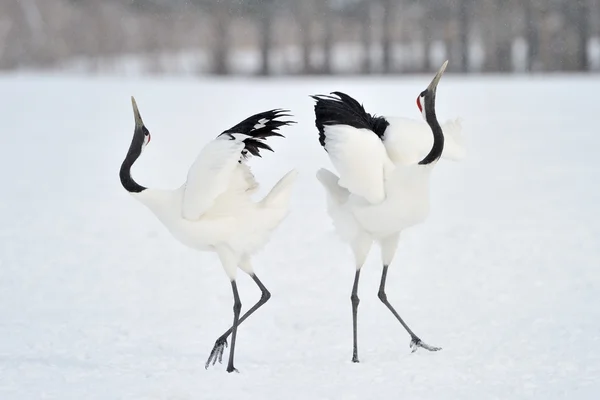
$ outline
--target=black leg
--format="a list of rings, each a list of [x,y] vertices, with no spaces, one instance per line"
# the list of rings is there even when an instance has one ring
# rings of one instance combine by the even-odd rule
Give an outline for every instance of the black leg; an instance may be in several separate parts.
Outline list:
[[[417,351],[418,346],[424,348],[430,351],[436,351],[441,350],[441,348],[428,345],[420,340],[402,319],[387,299],[387,296],[385,292],[385,286],[387,275],[388,266],[384,264],[378,295],[379,299],[384,303],[410,335],[411,337],[411,342],[410,346],[413,352]]]
[[[352,308],[353,324],[353,353],[352,362],[358,363],[359,361],[358,357],[357,342],[357,312],[360,301],[357,294],[359,278],[360,274],[360,270],[356,270],[352,292],[351,297]]]
[[[231,347],[229,356],[229,360],[227,368],[227,372],[237,371],[234,367],[233,363],[237,332],[239,321],[239,317],[241,309],[241,303],[238,292],[236,283],[235,281],[231,281],[234,299],[234,305],[233,307],[234,317],[232,329],[232,336]]]
[[[205,365],[205,369],[209,367],[210,363],[215,364],[217,359],[221,364],[224,350],[227,345],[227,339],[233,330],[233,326],[217,339],[213,348]],[[238,326],[253,313],[270,299],[271,295],[270,293],[255,274],[251,276],[251,277],[260,289],[262,293],[261,297],[258,302],[241,317],[238,322]]]

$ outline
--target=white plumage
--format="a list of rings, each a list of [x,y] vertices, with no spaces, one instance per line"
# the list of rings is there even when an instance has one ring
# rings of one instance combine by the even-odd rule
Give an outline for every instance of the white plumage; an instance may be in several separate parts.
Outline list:
[[[418,163],[430,150],[433,144],[433,135],[430,127],[426,122],[404,117],[383,116],[390,124],[384,134],[383,142],[389,157],[394,163],[411,165]],[[453,161],[461,161],[466,155],[466,150],[462,130],[462,121],[459,117],[455,119],[448,120],[441,124],[444,135],[444,147],[441,158]]]
[[[120,177],[124,188],[153,212],[175,238],[188,247],[198,250],[216,252],[225,271],[231,281],[234,294],[234,326],[217,340],[206,365],[221,359],[228,335],[233,333],[228,372],[234,371],[233,358],[237,325],[268,300],[270,294],[254,273],[250,260],[252,255],[262,248],[268,241],[271,235],[288,213],[293,184],[297,176],[296,170],[291,170],[280,179],[263,199],[257,202],[250,197],[258,188],[258,184],[247,163],[251,155],[259,155],[260,149],[272,150],[264,141],[271,136],[283,136],[277,132],[279,127],[293,123],[277,119],[287,115],[284,110],[272,110],[251,116],[206,144],[190,167],[186,182],[175,190],[148,189],[138,184],[131,177],[130,168],[150,140],[150,133],[144,125],[135,101],[132,97],[136,126],[131,146],[121,168]],[[260,301],[243,316],[239,318],[240,303],[235,282],[238,268],[251,275],[263,293]]]
[[[344,125],[330,125],[325,128],[325,146],[332,163],[340,175],[338,184],[357,196],[364,198],[370,203],[375,204],[379,203],[385,199],[384,179],[394,168],[380,139],[365,129],[358,129]]]
[[[352,293],[354,342],[353,361],[358,363],[356,330],[358,300],[357,291],[360,271],[374,241],[380,243],[383,268],[379,297],[411,335],[411,348],[415,351],[419,346],[431,350],[440,350],[422,342],[408,327],[386,299],[385,288],[387,270],[394,257],[402,231],[425,220],[429,213],[429,180],[431,172],[441,156],[458,161],[465,156],[460,120],[446,122],[442,128],[438,122],[435,113],[435,96],[438,83],[446,67],[446,62],[426,90],[419,95],[417,103],[427,123],[396,117],[375,117],[365,111],[357,101],[342,92],[334,92],[334,96],[312,96],[318,101],[315,105],[315,123],[320,133],[320,141],[339,175],[325,169],[318,170],[317,177],[327,192],[327,209],[337,233],[353,250],[356,268],[354,285]]]
[[[249,138],[243,134],[233,135],[236,140],[231,140],[227,137],[220,136],[208,143],[201,151],[189,170],[184,188],[182,207],[182,215],[186,220],[195,221],[201,218],[213,205],[217,197],[240,186],[244,190],[246,185],[240,185],[241,182],[234,181],[234,172],[239,175],[239,162],[244,145],[243,139]]]
[[[338,185],[359,198],[353,199],[359,203],[361,197],[371,204],[378,204],[384,200],[389,190],[395,191],[396,184],[387,188],[385,183],[397,166],[410,166],[416,164],[425,157],[432,147],[433,139],[431,128],[426,123],[407,118],[393,117],[383,117],[389,124],[380,139],[371,129],[359,128],[344,124],[324,126],[324,145],[332,163],[339,175]],[[442,127],[444,134],[444,150],[441,157],[455,161],[462,160],[466,153],[463,141],[460,118],[446,122]],[[410,168],[398,174],[397,183],[402,184],[403,180],[410,179],[410,171],[417,171],[422,168]],[[408,195],[409,190],[399,190]]]

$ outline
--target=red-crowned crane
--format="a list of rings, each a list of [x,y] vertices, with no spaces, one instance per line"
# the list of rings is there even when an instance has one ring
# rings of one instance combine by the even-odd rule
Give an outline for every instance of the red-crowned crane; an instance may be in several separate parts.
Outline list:
[[[429,212],[429,184],[432,171],[445,150],[445,130],[437,120],[435,107],[436,89],[448,62],[446,61],[426,89],[418,95],[416,103],[426,122],[422,127],[416,122],[404,123],[408,120],[378,117],[369,114],[355,99],[341,92],[334,92],[330,95],[311,96],[315,99],[315,123],[319,132],[320,140],[339,176],[326,169],[319,169],[317,177],[327,192],[327,209],[338,235],[352,247],[356,268],[351,297],[353,322],[353,362],[359,362],[357,340],[357,314],[359,299],[357,294],[360,272],[374,241],[380,243],[383,268],[378,296],[411,336],[410,346],[413,352],[420,347],[432,351],[441,350],[423,342],[407,325],[387,299],[385,288],[388,269],[394,257],[402,231],[425,220]],[[462,143],[456,140],[448,157],[455,160],[461,159],[464,154]],[[446,124],[454,139],[460,137],[460,123],[452,122]],[[428,129],[429,143],[420,129]],[[428,143],[429,149],[422,149]]]
[[[247,163],[250,156],[260,156],[260,149],[273,151],[265,142],[270,136],[282,136],[277,129],[294,122],[279,118],[290,116],[287,110],[276,109],[253,115],[217,136],[202,149],[189,170],[186,181],[179,187],[173,190],[149,189],[137,183],[131,176],[131,168],[150,141],[151,136],[142,119],[134,98],[132,97],[135,126],[132,142],[120,170],[120,179],[123,187],[136,199],[148,208],[179,242],[193,249],[216,253],[230,281],[234,299],[232,327],[217,339],[206,364],[221,362],[227,339],[231,333],[231,344],[227,372],[237,371],[234,366],[234,355],[238,325],[270,299],[270,293],[256,275],[251,264],[251,256],[265,245],[273,232],[288,214],[291,193],[298,171],[292,170],[283,176],[263,199],[255,203],[250,197],[258,188],[258,184]],[[240,318],[241,304],[236,282],[238,268],[250,275],[262,292],[261,299]]]

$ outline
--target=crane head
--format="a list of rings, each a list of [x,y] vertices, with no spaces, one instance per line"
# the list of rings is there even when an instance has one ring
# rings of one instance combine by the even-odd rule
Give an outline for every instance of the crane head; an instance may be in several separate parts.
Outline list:
[[[149,130],[145,126],[142,119],[134,97],[132,96],[131,98],[134,115],[135,124],[134,137],[138,137],[141,144],[141,150],[143,150],[150,141],[151,137]]]
[[[446,60],[440,69],[430,83],[427,88],[420,93],[416,100],[416,102],[420,112],[422,113],[424,119],[427,119],[427,114],[435,114],[435,98],[436,94],[437,86],[448,64],[448,60]]]

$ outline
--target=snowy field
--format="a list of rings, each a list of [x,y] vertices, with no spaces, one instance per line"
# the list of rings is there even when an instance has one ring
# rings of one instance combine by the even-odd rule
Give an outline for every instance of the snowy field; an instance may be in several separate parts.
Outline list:
[[[94,79],[26,75],[0,78],[0,179],[0,400],[70,399],[184,400],[193,399],[597,399],[600,393],[600,136],[597,120],[600,77],[473,78],[443,77],[437,94],[440,119],[463,117],[469,157],[461,163],[440,161],[432,178],[432,212],[427,222],[406,232],[388,277],[387,296],[419,337],[443,351],[409,353],[410,338],[377,297],[381,268],[378,248],[372,250],[361,276],[359,318],[360,365],[351,363],[352,345],[350,293],[355,269],[350,250],[337,239],[325,211],[325,196],[314,175],[318,168],[331,165],[317,138],[310,94],[342,90],[360,99],[371,112],[420,117],[414,100],[432,77],[274,80]],[[236,355],[237,374],[225,373],[226,361],[205,371],[204,364],[216,339],[232,323],[232,290],[215,254],[194,252],[175,241],[149,211],[132,199],[119,184],[118,171],[134,130],[129,96],[134,94],[153,139],[132,173],[146,187],[178,187],[203,143],[253,113],[276,107],[291,108],[299,123],[283,131],[287,138],[269,140],[275,151],[251,162],[264,193],[279,177],[294,166],[300,171],[291,213],[267,248],[253,259],[257,273],[272,293],[272,300],[240,327]],[[238,280],[244,312],[261,294],[243,273]]]

